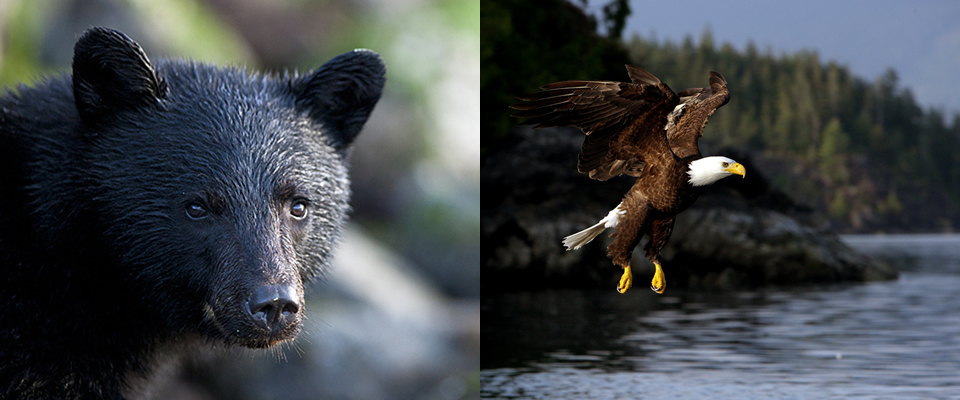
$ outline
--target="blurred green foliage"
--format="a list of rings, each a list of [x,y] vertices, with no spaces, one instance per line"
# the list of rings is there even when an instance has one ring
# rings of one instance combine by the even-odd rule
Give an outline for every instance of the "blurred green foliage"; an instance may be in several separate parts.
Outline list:
[[[224,64],[243,65],[254,63],[255,58],[230,26],[219,19],[212,10],[203,3],[191,0],[171,0],[162,2],[132,2],[124,3],[134,19],[141,21],[149,37],[137,37],[133,39],[147,43],[151,40],[158,42],[163,48],[151,49],[150,53],[174,54],[178,57],[198,59]],[[0,25],[3,29],[3,39],[0,63],[0,85],[10,87],[22,82],[29,83],[47,75],[51,75],[68,68],[70,65],[49,65],[42,62],[40,54],[44,37],[54,20],[54,16],[62,12],[67,2],[62,0],[8,0],[0,4]]]
[[[38,0],[32,3],[13,1],[2,5],[3,21],[5,28],[0,56],[0,84],[4,87],[10,87],[20,82],[30,82],[36,80],[52,68],[43,66],[39,61],[39,39],[42,35],[41,17],[48,8],[50,2],[46,0]]]

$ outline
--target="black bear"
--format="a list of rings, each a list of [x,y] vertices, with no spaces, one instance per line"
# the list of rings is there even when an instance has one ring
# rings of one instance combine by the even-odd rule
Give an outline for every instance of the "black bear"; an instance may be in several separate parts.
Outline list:
[[[199,348],[237,345],[261,349],[296,337],[304,314],[303,284],[322,275],[348,210],[349,188],[345,156],[381,95],[386,70],[377,53],[361,49],[338,56],[311,73],[270,76],[182,60],[150,61],[137,43],[118,31],[94,27],[80,36],[75,46],[71,75],[49,78],[33,87],[20,86],[0,99],[0,398],[55,399],[84,398],[124,398],[148,396],[151,374]]]

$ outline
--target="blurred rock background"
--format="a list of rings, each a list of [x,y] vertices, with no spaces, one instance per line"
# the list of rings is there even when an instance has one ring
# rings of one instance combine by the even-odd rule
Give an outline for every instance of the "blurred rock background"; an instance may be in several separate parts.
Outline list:
[[[479,2],[468,0],[166,0],[0,0],[0,84],[7,88],[69,70],[76,35],[92,25],[116,27],[140,43],[151,58],[180,57],[216,63],[246,65],[248,69],[269,72],[306,71],[343,52],[362,47],[378,51],[387,64],[387,84],[383,96],[354,147],[351,170],[354,212],[328,280],[314,285],[308,294],[309,313],[305,331],[293,345],[267,351],[229,351],[203,357],[160,389],[162,397],[190,399],[333,398],[341,399],[474,398],[479,396],[480,195],[479,191],[480,43]]]

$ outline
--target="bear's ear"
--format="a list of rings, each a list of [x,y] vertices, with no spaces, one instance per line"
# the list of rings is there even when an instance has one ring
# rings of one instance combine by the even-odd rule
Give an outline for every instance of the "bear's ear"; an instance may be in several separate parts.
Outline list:
[[[73,64],[73,87],[76,103],[80,116],[85,122],[92,123],[107,117],[120,110],[131,109],[155,102],[166,95],[166,83],[156,75],[147,57],[139,45],[121,32],[109,28],[95,27],[83,33],[75,44]]]
[[[326,134],[333,136],[337,148],[342,150],[348,147],[359,133],[381,95],[385,81],[385,66],[377,53],[369,50],[359,49],[335,57],[327,62],[313,73],[293,79],[290,84],[298,107],[308,112],[310,116],[321,123],[326,129]]]

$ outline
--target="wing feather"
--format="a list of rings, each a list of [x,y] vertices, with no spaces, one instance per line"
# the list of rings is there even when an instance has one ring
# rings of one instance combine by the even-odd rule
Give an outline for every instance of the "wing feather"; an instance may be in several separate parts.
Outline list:
[[[720,107],[726,104],[729,100],[729,94],[726,81],[720,73],[711,70],[709,79],[710,87],[685,89],[678,94],[681,100],[680,106],[675,109],[668,118],[667,131],[667,136],[671,149],[678,157],[683,158],[700,154],[698,146],[698,139],[702,136],[702,132],[710,116]]]
[[[578,170],[594,179],[605,180],[624,173],[638,176],[643,168],[646,158],[671,156],[665,129],[667,116],[681,100],[669,87],[647,71],[640,68],[627,65],[627,69],[631,82],[595,81],[578,80],[557,82],[541,86],[541,90],[517,97],[520,102],[510,107],[519,111],[512,116],[526,119],[523,125],[531,125],[535,128],[569,126],[579,127],[586,135],[579,157]]]

